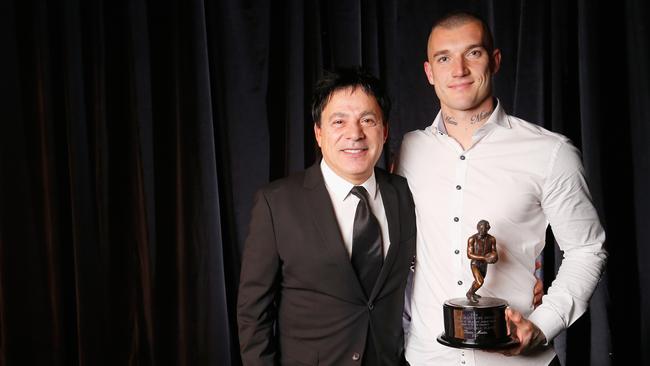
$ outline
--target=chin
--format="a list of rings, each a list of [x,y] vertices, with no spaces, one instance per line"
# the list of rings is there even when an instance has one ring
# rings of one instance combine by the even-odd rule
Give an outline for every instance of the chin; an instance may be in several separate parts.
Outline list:
[[[478,104],[473,100],[469,100],[467,101],[450,104],[451,107],[456,110],[461,111],[470,111],[478,107]]]
[[[348,174],[356,176],[364,176],[368,175],[368,176],[372,173],[373,169],[371,168],[364,168],[362,169],[356,169],[348,171]]]
[[[373,170],[373,168],[368,168],[366,167],[362,168],[360,167],[356,169],[352,169],[345,171],[346,175],[356,177],[368,177],[372,174]]]

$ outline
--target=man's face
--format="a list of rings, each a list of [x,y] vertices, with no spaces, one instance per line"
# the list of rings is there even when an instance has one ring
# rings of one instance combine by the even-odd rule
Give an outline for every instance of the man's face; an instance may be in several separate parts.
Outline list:
[[[498,69],[500,62],[500,52],[496,48],[490,56],[484,47],[482,42],[483,30],[478,22],[470,21],[461,25],[452,28],[436,27],[430,36],[428,47],[428,60],[424,66],[429,83],[433,85],[443,107],[450,111],[472,111],[490,102],[492,92],[491,87],[491,77]],[[493,56],[493,64],[489,63]]]
[[[380,107],[374,97],[365,93],[361,87],[350,88],[334,91],[322,112],[320,126],[314,125],[315,136],[325,161],[334,172],[351,183],[356,184],[362,183],[370,177],[375,165],[381,154],[387,135],[387,130]]]

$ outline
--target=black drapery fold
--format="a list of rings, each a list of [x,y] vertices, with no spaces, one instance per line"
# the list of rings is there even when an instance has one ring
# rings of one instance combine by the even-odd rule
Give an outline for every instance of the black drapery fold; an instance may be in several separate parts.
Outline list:
[[[650,102],[648,7],[645,1],[425,1],[211,0],[23,1],[11,0],[0,2],[0,104],[0,365],[101,365],[239,365],[235,309],[240,257],[254,192],[264,184],[310,165],[317,159],[310,108],[311,90],[324,69],[362,65],[385,81],[393,102],[389,138],[380,166],[390,164],[405,132],[430,125],[440,105],[423,73],[427,38],[434,18],[459,7],[477,12],[487,18],[503,56],[501,69],[495,78],[495,93],[508,112],[568,136],[581,149],[592,196],[606,228],[610,258],[607,271],[593,296],[589,312],[555,340],[564,365],[617,365],[628,357],[640,364],[650,364],[650,320],[644,310],[650,308],[650,272],[645,269],[650,247],[644,228],[650,220],[650,132],[647,106]],[[544,268],[547,288],[563,257],[549,232]]]
[[[61,4],[44,2],[13,3],[10,34],[16,41],[15,84],[20,91],[10,123],[3,123],[2,188],[2,360],[7,364],[113,365],[118,364],[231,364],[231,326],[227,309],[218,181],[204,3],[162,4],[154,9],[144,1],[80,3],[72,0]]]
[[[629,121],[630,140],[632,179],[633,212],[630,213],[630,221],[623,230],[630,231],[630,245],[626,261],[633,261],[632,257],[636,257],[636,263],[632,263],[632,269],[624,274],[634,277],[633,283],[639,290],[639,297],[633,296],[630,300],[637,304],[631,304],[633,311],[641,313],[638,324],[629,324],[626,320],[624,311],[619,312],[617,320],[622,326],[620,331],[636,335],[639,328],[641,330],[637,340],[633,340],[629,351],[634,354],[637,346],[650,344],[650,315],[646,314],[650,306],[650,292],[648,288],[650,276],[645,259],[650,256],[650,242],[647,238],[646,228],[650,220],[650,208],[649,199],[650,175],[647,170],[650,165],[650,150],[648,146],[650,134],[650,113],[648,109],[650,90],[650,31],[646,20],[649,14],[647,3],[635,2],[625,2],[625,44],[627,64],[628,101],[622,109],[630,111],[627,117]],[[650,363],[650,351],[643,347],[640,359],[645,363]],[[626,293],[619,293],[623,298],[631,298]]]

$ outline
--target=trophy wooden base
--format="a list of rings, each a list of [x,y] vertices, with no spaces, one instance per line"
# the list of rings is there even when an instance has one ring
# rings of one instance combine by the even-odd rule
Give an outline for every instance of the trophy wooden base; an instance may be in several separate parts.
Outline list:
[[[438,342],[444,345],[457,348],[488,349],[501,349],[515,346],[517,342],[508,336],[505,317],[506,301],[498,298],[483,297],[476,303],[471,303],[465,298],[456,298],[446,301],[443,307],[445,331],[437,338]]]

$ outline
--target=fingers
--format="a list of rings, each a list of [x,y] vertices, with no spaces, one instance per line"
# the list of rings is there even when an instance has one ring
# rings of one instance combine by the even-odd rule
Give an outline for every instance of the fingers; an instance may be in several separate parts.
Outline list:
[[[539,260],[535,260],[535,272],[536,282],[534,286],[533,293],[533,303],[534,308],[535,308],[542,304],[542,300],[544,288],[542,279],[540,278],[541,274],[537,272],[542,268],[542,262]]]
[[[533,305],[535,308],[540,305],[542,304],[542,298],[544,294],[543,291],[543,282],[539,279],[538,278],[535,284],[534,289]]]
[[[515,310],[510,307],[507,307],[505,311],[506,319],[508,321],[509,321],[513,322],[515,326],[521,324],[523,317],[521,313]]]
[[[537,326],[524,317],[523,317],[521,313],[511,308],[507,308],[505,312],[508,331],[511,337],[519,342],[517,346],[503,351],[502,353],[509,356],[522,354],[530,351],[546,340]]]
[[[517,334],[517,324],[521,324],[521,314],[508,306],[505,311],[506,320],[507,334],[514,340],[520,342],[519,338]],[[500,352],[507,356],[511,356],[515,354],[514,352],[520,346],[515,346],[515,347],[503,350],[504,351]]]

